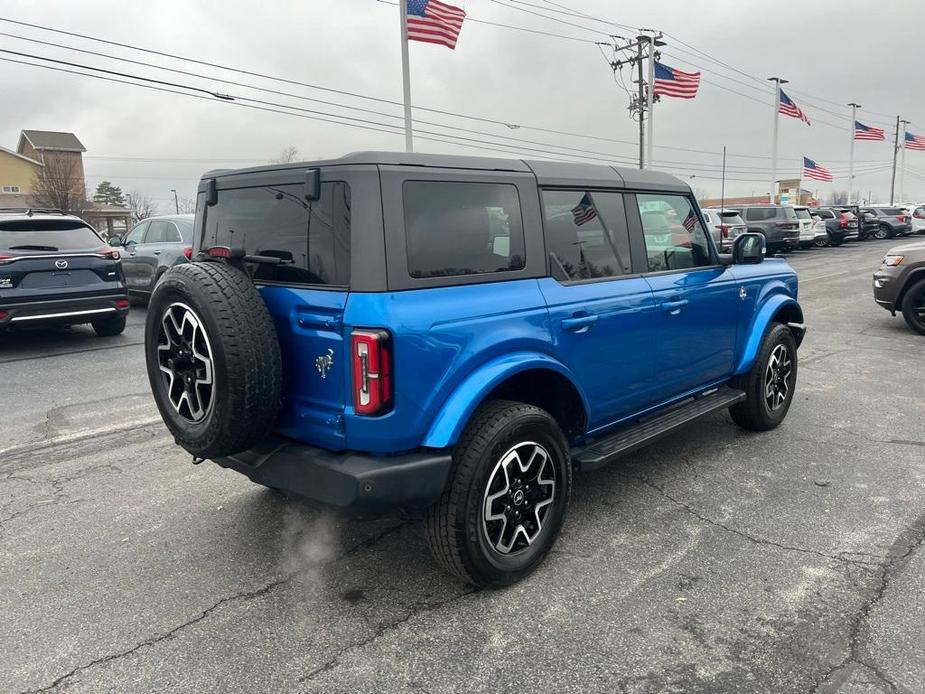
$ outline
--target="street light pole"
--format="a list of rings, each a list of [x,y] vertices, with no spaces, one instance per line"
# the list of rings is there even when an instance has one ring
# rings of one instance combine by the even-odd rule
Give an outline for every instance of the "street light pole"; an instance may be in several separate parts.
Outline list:
[[[850,128],[850,138],[849,181],[848,204],[851,205],[853,201],[854,171],[855,138],[856,126],[856,119],[857,109],[862,107],[858,104],[853,102],[848,104],[852,109]]]
[[[172,188],[170,192],[174,193],[173,194],[175,199],[175,204],[176,214],[180,215],[179,214],[179,208],[178,195],[176,190]]]

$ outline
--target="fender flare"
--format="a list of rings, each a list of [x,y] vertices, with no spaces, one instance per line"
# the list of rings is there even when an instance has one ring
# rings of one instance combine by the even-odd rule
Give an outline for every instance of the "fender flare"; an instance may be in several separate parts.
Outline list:
[[[767,329],[777,313],[785,307],[792,306],[799,312],[800,319],[798,323],[802,324],[802,310],[798,302],[790,296],[782,294],[773,294],[767,298],[756,314],[749,329],[748,339],[740,356],[734,374],[739,375],[744,374],[750,370],[759,351]],[[799,343],[803,337],[801,333],[797,338]]]
[[[566,367],[549,355],[533,352],[514,352],[493,359],[481,365],[472,372],[457,386],[446,400],[435,417],[422,443],[422,447],[435,448],[445,448],[455,444],[472,414],[490,392],[501,383],[512,376],[531,369],[543,369],[553,371],[565,377],[574,386],[580,397],[586,414],[590,411],[588,400],[571,373]]]

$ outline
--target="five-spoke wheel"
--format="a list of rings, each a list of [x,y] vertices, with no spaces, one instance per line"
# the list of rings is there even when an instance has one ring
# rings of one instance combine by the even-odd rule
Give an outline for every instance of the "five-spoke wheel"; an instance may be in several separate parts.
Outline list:
[[[170,305],[163,313],[158,337],[157,354],[158,366],[163,375],[168,398],[179,415],[190,422],[198,422],[205,417],[212,405],[215,384],[211,345],[201,320],[189,306],[178,302]]]
[[[768,407],[772,411],[776,411],[786,403],[791,391],[793,372],[792,360],[787,344],[780,343],[775,346],[770,355],[765,372],[765,396]]]

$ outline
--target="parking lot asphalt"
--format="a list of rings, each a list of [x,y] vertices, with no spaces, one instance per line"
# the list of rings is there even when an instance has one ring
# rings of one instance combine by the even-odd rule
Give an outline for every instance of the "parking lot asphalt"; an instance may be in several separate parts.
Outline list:
[[[133,309],[126,333],[118,338],[98,339],[87,329],[0,337],[3,436],[0,460],[0,690],[12,692],[238,692],[271,691],[346,692],[414,691],[431,692],[925,692],[925,345],[925,340],[873,303],[869,278],[892,241],[793,253],[809,332],[801,351],[796,399],[783,426],[764,435],[740,431],[725,413],[714,415],[605,469],[576,476],[568,520],[552,555],[532,577],[505,591],[476,591],[442,574],[430,560],[418,521],[348,521],[283,498],[211,463],[194,466],[161,425],[148,392],[141,351],[144,310]]]

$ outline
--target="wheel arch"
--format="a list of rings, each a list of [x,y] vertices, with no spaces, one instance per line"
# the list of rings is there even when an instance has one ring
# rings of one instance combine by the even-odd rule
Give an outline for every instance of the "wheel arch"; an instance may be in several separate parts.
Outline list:
[[[751,324],[745,345],[736,366],[735,375],[740,375],[750,371],[768,328],[773,323],[778,323],[802,325],[804,320],[802,309],[796,300],[789,296],[778,293],[768,297],[756,314]],[[794,337],[799,346],[806,331],[795,331]]]
[[[472,372],[453,392],[443,405],[433,421],[422,443],[424,447],[444,448],[455,444],[472,415],[483,402],[493,399],[506,399],[534,405],[548,411],[558,423],[567,437],[581,433],[587,425],[589,405],[586,397],[567,368],[549,355],[536,353],[513,353],[490,361]]]

